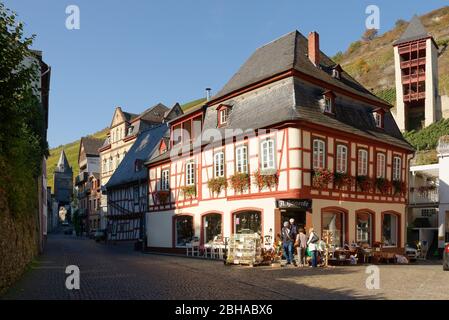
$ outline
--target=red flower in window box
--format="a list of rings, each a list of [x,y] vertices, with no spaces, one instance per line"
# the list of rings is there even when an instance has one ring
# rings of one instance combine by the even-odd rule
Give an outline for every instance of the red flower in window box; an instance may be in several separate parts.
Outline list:
[[[375,183],[377,189],[379,190],[381,194],[385,195],[391,193],[392,185],[392,184],[388,179],[382,178],[376,178]]]
[[[230,177],[230,183],[232,188],[237,192],[237,191],[241,193],[246,190],[249,189],[250,182],[250,178],[248,174],[246,173],[235,173],[234,175]]]
[[[334,187],[341,190],[342,189],[350,190],[353,184],[353,177],[352,177],[346,173],[341,173],[335,172],[333,176]]]
[[[392,182],[393,188],[393,195],[397,196],[395,195],[405,196],[407,188],[406,183],[402,181],[394,181]]]
[[[169,191],[165,191],[161,190],[155,192],[155,197],[159,203],[165,205],[168,201],[170,195]]]
[[[264,171],[257,171],[253,173],[253,175],[255,179],[254,184],[258,186],[259,190],[261,190],[264,188],[268,188],[270,189],[278,184],[278,175],[276,170],[266,170]]]
[[[374,181],[370,178],[366,176],[357,176],[356,179],[356,183],[359,189],[363,192],[369,192],[373,191],[374,183]]]
[[[331,183],[333,179],[333,173],[326,169],[320,168],[321,169],[317,169],[313,170],[312,185],[315,188],[320,188],[318,189],[327,188],[329,183]]]

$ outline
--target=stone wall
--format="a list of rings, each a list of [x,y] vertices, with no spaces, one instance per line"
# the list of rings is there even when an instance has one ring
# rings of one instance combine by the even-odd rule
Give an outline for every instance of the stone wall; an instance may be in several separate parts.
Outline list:
[[[9,286],[19,279],[22,274],[38,252],[38,217],[36,208],[30,208],[31,213],[17,217],[11,216],[7,203],[5,195],[0,188],[0,296],[5,293]],[[33,210],[36,213],[32,214]]]

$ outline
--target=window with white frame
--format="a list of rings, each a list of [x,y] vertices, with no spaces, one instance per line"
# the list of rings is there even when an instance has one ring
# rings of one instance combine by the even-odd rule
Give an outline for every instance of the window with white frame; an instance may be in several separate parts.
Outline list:
[[[328,113],[333,113],[333,102],[331,97],[325,96],[324,99],[325,102],[324,111]]]
[[[165,191],[168,190],[169,190],[169,171],[167,168],[166,170],[162,170],[161,175],[161,190]]]
[[[186,184],[187,186],[194,185],[195,181],[195,163],[193,162],[188,162],[186,165]]]
[[[313,169],[324,168],[325,166],[325,142],[322,140],[316,139],[314,140],[313,141]]]
[[[337,156],[336,171],[339,173],[346,173],[347,171],[347,160],[348,150],[347,146],[343,145],[337,145]]]
[[[393,177],[392,175],[393,181],[400,181],[401,179],[401,159],[399,156],[395,156],[394,158],[393,156]]]
[[[226,124],[228,120],[229,114],[229,108],[225,107],[219,111],[220,126],[221,125]]]
[[[274,140],[272,139],[267,139],[261,143],[262,155],[262,160],[261,167],[263,170],[266,169],[275,169],[275,149]]]
[[[358,169],[357,174],[360,176],[367,176],[368,174],[368,151],[363,149],[362,149],[358,151]]]
[[[240,173],[247,173],[248,171],[247,152],[247,147],[245,146],[241,146],[236,148],[236,171]]]
[[[223,152],[219,152],[214,155],[214,173],[215,177],[223,177],[224,175],[224,154]]]
[[[378,153],[377,156],[376,175],[377,178],[385,178],[385,154],[381,153]]]
[[[374,112],[374,116],[376,127],[381,128],[383,127],[382,118],[383,118],[381,113],[377,112]]]

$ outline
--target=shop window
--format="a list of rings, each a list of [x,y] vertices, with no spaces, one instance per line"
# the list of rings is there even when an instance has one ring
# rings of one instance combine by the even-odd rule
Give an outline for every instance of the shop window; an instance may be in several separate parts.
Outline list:
[[[204,216],[203,217],[203,231],[204,243],[207,243],[213,241],[222,234],[222,227],[221,223],[222,223],[221,215],[217,213],[211,213],[213,214],[208,214]]]
[[[347,161],[348,149],[346,146],[342,145],[337,145],[337,155],[336,160],[337,162],[336,167],[336,171],[339,173],[347,173]]]
[[[321,140],[317,139],[313,140],[313,169],[317,169],[326,167],[325,166],[325,142]]]
[[[383,215],[382,228],[382,241],[384,246],[397,246],[398,244],[398,235],[399,221],[398,216],[394,214],[387,213]]]
[[[223,177],[224,175],[224,154],[223,152],[219,152],[214,155],[214,173],[215,177]]]
[[[262,161],[261,166],[262,170],[269,169],[275,169],[275,149],[274,140],[272,139],[267,139],[261,143],[262,155]]]
[[[343,246],[345,239],[344,240],[345,230],[345,215],[340,212],[324,212],[322,215],[322,224],[323,236],[326,231],[331,233],[331,244],[335,246]]]
[[[175,243],[176,247],[185,247],[187,243],[191,242],[193,238],[194,234],[193,217],[191,216],[176,216],[174,220],[175,226]]]
[[[377,171],[376,176],[378,178],[385,178],[385,154],[381,153],[379,153],[377,154],[376,171]]]
[[[393,159],[393,177],[392,175],[393,181],[400,181],[401,179],[401,158],[397,156],[396,155]]]
[[[241,146],[236,148],[236,171],[240,173],[246,173],[248,172],[247,153],[247,147],[245,146]]]
[[[357,244],[372,244],[372,232],[373,224],[372,219],[373,219],[371,214],[363,212],[364,213],[357,213],[356,218],[356,240]]]
[[[243,211],[234,214],[234,232],[239,234],[242,233],[261,233],[261,213],[257,211]]]
[[[358,151],[358,168],[357,172],[358,176],[367,176],[368,174],[368,151],[363,149],[362,149]]]

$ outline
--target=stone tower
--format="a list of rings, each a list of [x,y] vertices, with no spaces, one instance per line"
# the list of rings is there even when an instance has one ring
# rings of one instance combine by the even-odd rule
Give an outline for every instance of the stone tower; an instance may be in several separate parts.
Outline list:
[[[70,204],[72,195],[73,187],[73,173],[72,169],[69,164],[66,156],[64,150],[62,150],[57,166],[54,173],[54,193],[56,201],[61,205],[66,205]]]
[[[438,86],[438,47],[433,38],[425,29],[416,14],[412,19],[405,31],[398,40],[394,42],[395,79],[396,89],[396,115],[395,119],[401,131],[406,131],[425,127],[441,119],[441,109],[439,105]]]

